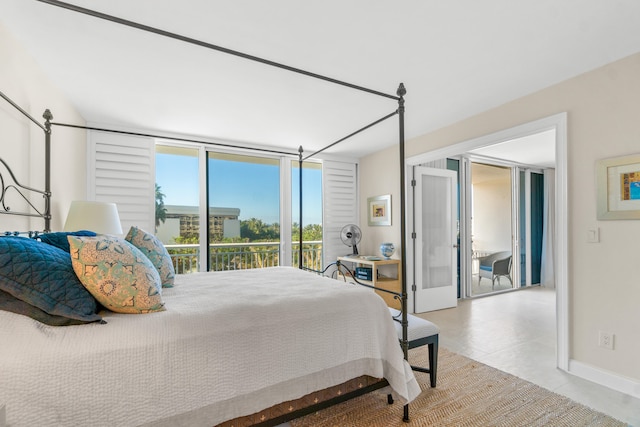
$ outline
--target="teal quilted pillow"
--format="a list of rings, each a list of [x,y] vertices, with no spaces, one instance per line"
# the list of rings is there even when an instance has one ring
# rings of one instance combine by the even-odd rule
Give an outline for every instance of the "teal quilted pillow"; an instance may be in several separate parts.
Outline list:
[[[44,243],[52,245],[57,247],[63,250],[68,253],[70,251],[67,237],[70,235],[79,236],[96,236],[95,232],[84,230],[72,232],[53,232],[41,234],[37,237]]]
[[[0,302],[0,309],[26,315],[44,323],[52,325],[61,325],[94,322],[102,319],[97,313],[96,300],[83,286],[75,275],[68,253],[54,246],[31,239],[18,237],[0,237],[0,289],[6,293]],[[17,299],[25,304],[20,304]]]
[[[158,271],[161,281],[163,287],[174,287],[175,271],[170,255],[160,240],[153,235],[133,225],[124,239],[129,242],[141,251],[145,255],[146,255]]]
[[[164,303],[162,299],[160,278],[155,268],[148,258],[132,245],[123,239],[106,235],[100,235],[93,237],[68,236],[70,247],[71,261],[76,275],[84,286],[105,308],[118,313],[146,313],[164,310]]]

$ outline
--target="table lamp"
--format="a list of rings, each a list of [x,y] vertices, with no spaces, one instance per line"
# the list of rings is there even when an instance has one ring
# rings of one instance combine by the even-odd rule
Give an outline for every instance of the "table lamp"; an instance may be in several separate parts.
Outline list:
[[[116,204],[112,203],[92,201],[72,201],[63,230],[68,231],[90,230],[98,234],[123,235],[123,233]]]

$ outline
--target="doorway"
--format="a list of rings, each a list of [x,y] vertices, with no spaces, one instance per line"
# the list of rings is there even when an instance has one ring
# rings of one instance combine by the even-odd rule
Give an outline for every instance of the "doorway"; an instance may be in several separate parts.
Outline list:
[[[477,150],[497,146],[511,140],[530,136],[552,130],[555,136],[555,154],[556,166],[554,179],[555,195],[551,201],[553,205],[550,209],[555,220],[552,236],[555,265],[553,273],[553,281],[556,291],[557,308],[556,319],[557,341],[557,367],[568,372],[569,356],[568,348],[569,340],[568,297],[568,248],[567,199],[567,140],[567,113],[561,113],[494,133],[448,146],[410,157],[406,160],[409,167],[454,157]],[[461,236],[468,236],[460,241],[460,274],[471,276],[471,264],[472,250],[470,230],[465,229],[465,221],[460,221],[459,225]],[[471,196],[470,192],[460,191],[463,204],[460,209],[461,216],[470,215],[469,206]],[[409,274],[416,269],[415,252],[408,246],[407,251],[407,270]],[[461,170],[461,179],[465,179],[465,174],[470,171],[462,165]],[[411,213],[412,206],[408,206],[409,223],[414,220]],[[410,292],[408,296],[411,305],[414,296]],[[411,231],[407,230],[409,242]],[[407,183],[412,181],[407,177]]]
[[[469,177],[464,183],[471,194],[469,223],[467,227],[470,231],[471,261],[471,277],[467,282],[465,276],[461,282],[466,283],[466,295],[470,297],[482,296],[540,284],[544,266],[552,270],[554,260],[544,255],[552,253],[544,248],[550,242],[543,240],[545,228],[553,226],[553,221],[545,220],[545,205],[545,198],[553,197],[553,193],[547,190],[552,187],[553,174],[549,173],[545,176],[542,169],[505,162],[498,164],[489,160],[483,160],[474,156],[470,158]],[[554,166],[551,159],[546,161],[545,167]],[[515,139],[512,143],[523,143]]]
[[[470,168],[471,213],[470,222],[472,256],[471,261],[471,279],[467,286],[467,295],[471,297],[502,291],[514,289],[513,249],[514,243],[514,207],[512,203],[513,184],[511,167],[495,165],[471,161]]]

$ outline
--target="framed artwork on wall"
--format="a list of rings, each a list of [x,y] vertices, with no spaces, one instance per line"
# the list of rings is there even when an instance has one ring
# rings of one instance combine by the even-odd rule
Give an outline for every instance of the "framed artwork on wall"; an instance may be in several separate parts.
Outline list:
[[[615,220],[640,219],[640,154],[599,160],[596,165],[597,187],[597,220]]]
[[[391,226],[391,195],[381,195],[383,196],[370,197],[367,199],[368,213],[368,226]]]

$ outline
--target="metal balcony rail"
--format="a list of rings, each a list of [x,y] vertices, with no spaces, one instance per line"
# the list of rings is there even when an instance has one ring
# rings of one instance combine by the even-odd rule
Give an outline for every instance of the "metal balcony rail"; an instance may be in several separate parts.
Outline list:
[[[209,245],[209,261],[210,271],[222,271],[270,267],[280,265],[280,242],[257,242],[255,243],[222,243]],[[200,246],[196,244],[173,244],[165,246],[172,259],[176,274],[185,274],[199,271],[199,264]],[[303,248],[304,266],[318,270],[322,270],[322,241],[303,242]],[[298,265],[298,243],[293,243],[291,265]]]

